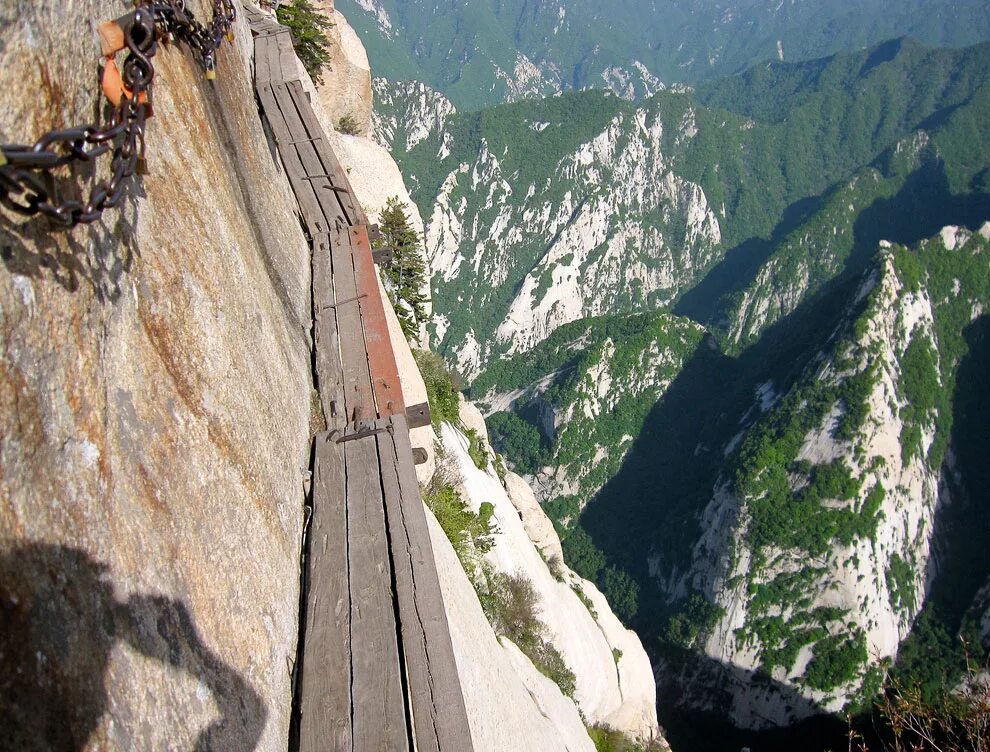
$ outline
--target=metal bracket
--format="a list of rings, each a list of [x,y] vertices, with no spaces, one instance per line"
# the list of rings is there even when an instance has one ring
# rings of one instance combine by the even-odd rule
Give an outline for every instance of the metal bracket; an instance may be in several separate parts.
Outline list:
[[[317,136],[317,137],[295,140],[289,141],[288,144],[293,145],[304,143],[310,143],[324,140],[323,136]]]
[[[428,402],[426,402],[406,407],[406,416],[409,428],[418,428],[431,425],[432,421],[430,407]]]
[[[321,310],[324,310],[334,308],[334,309],[345,304],[357,301],[361,300],[360,299],[368,297],[368,293],[363,293],[354,297],[346,299],[330,304],[323,306]]]
[[[312,180],[326,179],[332,181],[332,176],[327,174],[320,174],[316,175],[306,175],[301,179]],[[340,193],[349,193],[349,189],[344,187],[337,186],[332,184],[330,185],[321,187]]]
[[[339,444],[350,441],[368,437],[384,433],[393,433],[393,426],[389,424],[381,428],[359,427],[355,432],[348,434],[345,433],[334,439],[335,443]],[[336,430],[328,434],[327,441],[333,439]]]
[[[381,265],[385,263],[391,262],[394,257],[394,248],[386,246],[378,249],[373,249],[372,253],[373,261],[376,265]]]

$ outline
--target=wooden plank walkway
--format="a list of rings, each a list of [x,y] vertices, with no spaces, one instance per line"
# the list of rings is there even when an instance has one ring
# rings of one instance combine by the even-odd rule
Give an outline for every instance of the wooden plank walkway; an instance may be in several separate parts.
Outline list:
[[[264,12],[245,5],[245,13],[255,38],[255,87],[312,244],[313,313],[316,380],[329,430],[316,436],[311,518],[305,560],[305,607],[298,690],[300,752],[472,752],[472,742],[410,444],[408,420],[370,244],[368,223],[299,79],[289,31]],[[409,411],[411,420],[422,421],[421,405]]]

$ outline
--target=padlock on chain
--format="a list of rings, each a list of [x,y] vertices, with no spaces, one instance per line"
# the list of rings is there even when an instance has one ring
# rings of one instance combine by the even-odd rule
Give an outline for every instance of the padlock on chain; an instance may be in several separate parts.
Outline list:
[[[213,81],[217,78],[215,57],[211,54],[210,54],[205,57],[206,70],[205,75],[205,79],[209,81]]]

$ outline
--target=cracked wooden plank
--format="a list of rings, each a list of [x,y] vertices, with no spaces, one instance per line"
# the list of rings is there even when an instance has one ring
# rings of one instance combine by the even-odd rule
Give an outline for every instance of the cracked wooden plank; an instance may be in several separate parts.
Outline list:
[[[299,752],[352,752],[351,650],[350,645],[351,604],[348,571],[347,537],[348,533],[343,450],[328,433],[323,433],[316,436],[312,501],[313,515],[310,522],[305,572],[306,618],[302,660],[299,675],[300,707]]]
[[[472,740],[429,534],[425,512],[415,472],[406,418],[398,414],[390,419],[392,431],[378,435],[382,482],[395,578],[399,617],[410,701],[415,727],[416,748],[421,752],[472,752]]]
[[[351,590],[351,636],[353,737],[355,752],[409,752],[409,736],[392,587],[392,572],[385,520],[383,495],[376,434],[344,443],[348,513],[348,562]],[[386,422],[376,420],[372,429],[384,427]]]

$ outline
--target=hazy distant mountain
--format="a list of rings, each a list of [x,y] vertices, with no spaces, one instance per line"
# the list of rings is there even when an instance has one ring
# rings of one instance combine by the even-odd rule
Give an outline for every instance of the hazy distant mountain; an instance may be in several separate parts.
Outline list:
[[[608,86],[624,97],[653,93],[665,83],[695,82],[739,71],[765,59],[801,60],[864,47],[907,34],[932,45],[951,46],[970,44],[990,38],[990,4],[984,0],[658,0],[510,0],[466,2],[447,0],[339,0],[338,5],[365,40],[374,73],[393,81],[419,80],[444,93],[462,110],[568,89]]]

